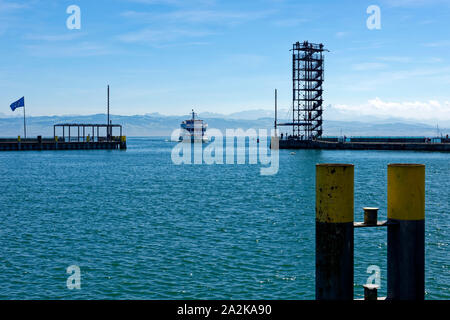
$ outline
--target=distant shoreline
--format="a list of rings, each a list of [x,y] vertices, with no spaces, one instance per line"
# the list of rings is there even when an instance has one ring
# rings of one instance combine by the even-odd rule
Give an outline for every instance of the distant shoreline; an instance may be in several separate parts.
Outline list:
[[[435,125],[424,123],[394,119],[382,121],[377,119],[377,122],[328,120],[324,119],[324,136],[417,136],[434,137],[438,135],[438,131]],[[129,137],[149,137],[170,136],[173,130],[178,129],[181,122],[187,116],[137,115],[132,116],[110,115],[113,122],[123,125],[125,135]],[[106,123],[106,114],[92,114],[94,115],[50,116],[33,116],[27,117],[27,132],[30,137],[40,135],[47,137],[53,136],[53,125],[57,123]],[[245,130],[251,128],[269,130],[273,128],[273,118],[267,117],[255,119],[204,118],[210,127],[221,130],[241,128]],[[0,137],[16,137],[23,133],[23,117],[0,117]],[[439,125],[439,132],[444,136],[450,133],[450,125]],[[288,128],[280,128],[280,133],[287,133]]]

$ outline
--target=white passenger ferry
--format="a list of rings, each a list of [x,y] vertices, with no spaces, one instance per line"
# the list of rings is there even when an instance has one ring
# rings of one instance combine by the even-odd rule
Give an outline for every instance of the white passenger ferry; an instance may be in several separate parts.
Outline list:
[[[181,126],[182,131],[179,138],[179,141],[192,142],[207,142],[208,138],[206,132],[208,126],[206,122],[197,118],[197,114],[192,109],[191,119],[182,121]]]

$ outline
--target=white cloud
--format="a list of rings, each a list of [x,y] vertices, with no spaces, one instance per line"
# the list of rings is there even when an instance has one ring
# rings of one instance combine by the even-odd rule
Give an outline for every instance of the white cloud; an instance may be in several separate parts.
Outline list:
[[[414,63],[419,63],[426,64],[439,63],[445,61],[441,58],[437,57],[432,57],[414,58],[406,56],[386,56],[382,57],[378,57],[377,60],[384,61],[384,62],[401,63],[409,63],[407,64]]]
[[[80,33],[69,32],[62,34],[46,34],[48,35],[40,34],[30,34],[25,36],[25,39],[29,40],[38,41],[46,41],[50,42],[57,41],[71,41],[76,39],[82,36],[84,34]]]
[[[288,19],[276,20],[272,22],[272,25],[279,27],[295,27],[303,24],[309,21],[310,20],[302,18],[298,18],[296,19]]]
[[[225,59],[225,63],[227,63],[234,66],[234,67],[238,66],[241,68],[254,68],[263,66],[267,62],[268,58],[266,56],[254,54],[243,54],[235,53],[237,54],[232,54],[226,57]]]
[[[192,10],[183,9],[171,11],[164,13],[158,13],[146,11],[126,11],[121,13],[122,16],[136,22],[145,25],[142,29],[117,36],[119,40],[129,43],[138,42],[150,44],[156,46],[178,45],[180,40],[192,38],[198,38],[216,34],[218,33],[221,27],[230,27],[251,21],[261,19],[266,17],[272,13],[272,11],[228,11],[196,9]]]
[[[381,61],[399,63],[410,63],[414,60],[410,57],[404,56],[386,56],[384,57],[378,57],[377,59]]]
[[[406,70],[402,70],[389,72],[385,72],[380,74],[380,80],[386,79],[388,78],[392,80],[399,80],[416,78],[420,78],[431,77],[435,77],[441,75],[447,75],[450,71],[450,66],[441,66],[443,67],[427,68],[421,68]]]
[[[348,35],[349,34],[348,32],[341,31],[339,32],[338,32],[334,35],[338,38],[342,38]]]
[[[384,2],[390,6],[395,7],[416,7],[428,5],[448,4],[448,0],[384,0]]]
[[[20,9],[27,8],[28,6],[27,4],[15,2],[12,2],[0,0],[0,11],[3,12]]]
[[[248,12],[240,11],[232,11],[206,10],[201,9],[191,10],[177,10],[165,13],[160,13],[141,11],[126,11],[121,14],[123,16],[131,19],[146,22],[163,22],[164,24],[171,23],[176,23],[203,24],[212,23],[217,25],[220,24],[236,24],[263,18],[271,14],[273,11],[252,11]]]
[[[442,40],[440,41],[425,43],[424,42],[423,46],[428,47],[433,47],[431,48],[440,47],[446,47],[450,46],[450,40]]]
[[[441,66],[399,70],[391,71],[391,68],[386,65],[386,69],[382,66],[361,63],[361,64],[352,65],[352,69],[360,72],[361,78],[357,81],[355,81],[354,74],[347,74],[339,78],[333,85],[341,90],[352,92],[366,92],[371,91],[376,92],[382,88],[390,87],[413,81],[420,81],[423,85],[423,90],[427,90],[435,84],[441,85],[444,83],[450,83],[450,66],[445,65]]]
[[[158,46],[168,44],[181,39],[192,38],[199,38],[207,36],[214,34],[209,31],[198,30],[180,29],[169,29],[161,30],[148,28],[134,32],[132,32],[118,36],[118,40],[128,43],[145,43]]]
[[[0,36],[4,34],[13,26],[18,23],[16,17],[16,13],[20,13],[20,10],[26,9],[30,7],[30,5],[25,3],[0,0]]]
[[[371,63],[363,63],[353,64],[352,67],[354,70],[359,71],[367,71],[378,70],[383,69],[387,67],[387,65],[383,63],[369,62]]]
[[[188,1],[184,0],[128,0],[129,2],[133,2],[142,4],[153,5],[168,5],[172,6],[195,5],[211,5],[216,3],[216,1],[214,0],[192,0]]]
[[[415,101],[393,102],[384,101],[377,97],[377,98],[370,100],[365,104],[359,105],[354,105],[338,104],[333,106],[333,108],[340,112],[354,116],[373,116],[378,117],[401,118],[407,120],[417,120],[421,121],[432,120],[437,120],[446,121],[450,120],[450,101],[438,101],[434,100],[424,101]]]
[[[99,56],[112,54],[117,52],[103,45],[91,42],[79,42],[77,43],[70,43],[63,45],[55,44],[51,43],[50,45],[44,44],[38,44],[26,45],[25,48],[29,51],[30,55],[42,57],[80,57]]]

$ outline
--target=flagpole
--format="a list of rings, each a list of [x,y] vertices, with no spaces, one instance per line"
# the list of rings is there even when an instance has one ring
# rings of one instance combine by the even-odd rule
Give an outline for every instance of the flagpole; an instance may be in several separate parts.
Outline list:
[[[26,140],[26,127],[25,112],[25,103],[23,107],[24,111],[24,137]]]

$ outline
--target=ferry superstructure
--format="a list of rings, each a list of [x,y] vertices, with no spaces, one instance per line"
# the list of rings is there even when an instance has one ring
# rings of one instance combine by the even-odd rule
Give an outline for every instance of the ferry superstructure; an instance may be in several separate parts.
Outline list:
[[[181,123],[180,128],[181,126],[182,131],[179,138],[180,141],[189,142],[207,142],[208,138],[206,132],[208,126],[206,122],[198,118],[197,114],[192,109],[191,115],[191,119],[185,120]]]

